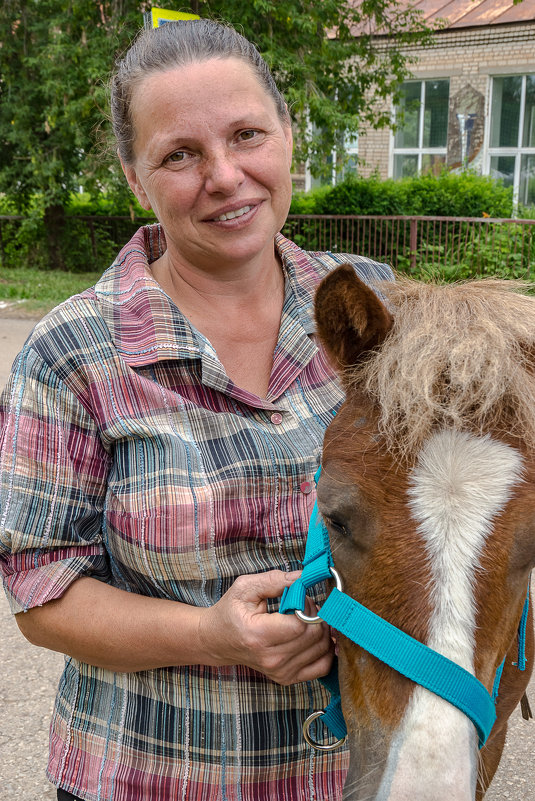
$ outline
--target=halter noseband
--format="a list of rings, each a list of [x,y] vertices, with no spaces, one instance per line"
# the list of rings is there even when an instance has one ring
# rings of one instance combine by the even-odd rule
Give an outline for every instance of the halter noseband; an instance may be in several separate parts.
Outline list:
[[[283,594],[279,610],[283,614],[293,613],[309,624],[323,621],[383,662],[411,680],[451,703],[463,712],[474,724],[478,733],[480,748],[484,745],[496,720],[495,702],[504,661],[498,670],[492,693],[470,672],[386,621],[343,592],[341,580],[334,567],[327,530],[319,514],[316,501],[311,517],[302,574]],[[315,712],[307,718],[303,726],[304,737],[309,744],[320,750],[331,750],[343,744],[348,733],[342,713],[336,661],[329,675],[320,680],[331,693],[331,701],[324,712]],[[306,589],[332,576],[336,584],[315,618],[304,614]],[[312,740],[309,731],[311,723],[319,717],[338,740],[330,745],[321,745]],[[522,649],[518,665],[522,671],[525,667],[523,646],[529,599],[528,591],[520,625],[519,640]]]

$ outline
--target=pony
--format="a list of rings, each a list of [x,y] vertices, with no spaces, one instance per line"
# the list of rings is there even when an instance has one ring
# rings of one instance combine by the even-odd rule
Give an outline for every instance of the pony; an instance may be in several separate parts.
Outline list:
[[[338,638],[340,692],[348,733],[350,761],[343,799],[354,801],[481,801],[494,775],[504,746],[508,718],[520,701],[525,718],[530,714],[526,694],[534,653],[533,620],[530,610],[525,637],[526,670],[519,670],[518,630],[535,556],[535,301],[518,282],[486,279],[446,285],[421,283],[401,276],[372,290],[359,279],[350,265],[342,265],[324,278],[316,293],[315,312],[318,336],[344,387],[347,398],[326,431],[317,494],[319,510],[328,531],[334,563],[346,593],[390,623],[472,673],[491,693],[497,671],[503,668],[496,706],[497,718],[486,744],[479,750],[475,727],[463,712],[376,659],[341,634]]]

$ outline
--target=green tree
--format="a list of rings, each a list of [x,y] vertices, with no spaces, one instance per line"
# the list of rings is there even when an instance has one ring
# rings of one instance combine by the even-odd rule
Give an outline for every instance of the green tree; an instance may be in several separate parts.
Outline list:
[[[95,149],[96,132],[102,120],[106,103],[104,79],[112,64],[116,50],[127,43],[130,35],[140,24],[139,3],[115,1],[99,3],[88,0],[4,0],[0,16],[0,191],[6,194],[16,211],[43,213],[51,263],[55,267],[63,267],[61,240],[65,210],[72,192],[82,185],[93,188],[104,179],[112,185],[116,176],[112,170],[107,177],[102,169],[102,160]]]
[[[110,134],[107,120],[106,79],[118,54],[124,51],[142,23],[142,14],[150,4],[136,0],[4,0],[0,12],[0,191],[8,197],[14,209],[27,213],[38,200],[42,207],[52,267],[63,267],[61,240],[65,212],[71,195],[80,185],[92,193],[105,189],[119,194],[127,192],[116,161],[104,158],[99,142]],[[359,2],[327,0],[192,0],[190,9],[202,16],[227,20],[255,42],[271,66],[288,101],[298,135],[296,159],[310,161],[317,174],[344,132],[354,132],[363,124],[389,125],[389,114],[374,111],[369,98],[385,98],[394,93],[409,71],[403,46],[430,36],[418,12],[408,10],[395,0],[363,0]],[[368,30],[378,30],[396,35],[396,46],[379,46]],[[188,10],[180,0],[162,0],[164,8]]]

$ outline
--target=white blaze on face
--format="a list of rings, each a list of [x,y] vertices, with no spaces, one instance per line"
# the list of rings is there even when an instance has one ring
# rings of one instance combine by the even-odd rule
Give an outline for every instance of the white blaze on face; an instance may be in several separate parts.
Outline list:
[[[474,587],[479,560],[495,518],[506,506],[515,485],[521,480],[522,458],[516,450],[487,436],[479,437],[456,431],[443,431],[434,435],[423,448],[411,477],[410,507],[424,541],[431,572],[431,615],[428,645],[474,674],[474,636],[476,621]],[[466,716],[450,704],[421,687],[416,687],[395,738],[377,801],[443,801],[471,801],[474,797],[477,773],[476,750],[477,736],[474,726]]]

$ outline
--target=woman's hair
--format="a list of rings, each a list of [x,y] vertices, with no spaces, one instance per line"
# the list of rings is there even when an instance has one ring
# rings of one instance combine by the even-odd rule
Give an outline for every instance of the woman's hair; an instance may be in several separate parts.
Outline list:
[[[229,26],[210,20],[195,20],[193,21],[169,22],[157,28],[142,31],[124,56],[119,62],[111,82],[111,117],[120,157],[126,165],[134,161],[133,145],[135,137],[131,109],[132,96],[136,86],[149,75],[212,59],[238,58],[249,65],[274,102],[280,119],[285,124],[291,123],[285,102],[266,63],[254,45]]]

